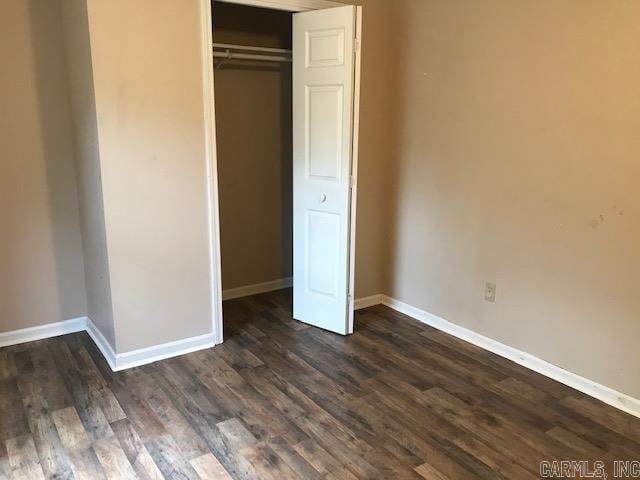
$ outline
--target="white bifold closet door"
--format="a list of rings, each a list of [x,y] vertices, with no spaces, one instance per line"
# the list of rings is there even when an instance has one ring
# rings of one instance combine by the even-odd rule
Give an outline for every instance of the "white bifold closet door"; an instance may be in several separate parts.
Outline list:
[[[347,6],[294,14],[293,19],[293,157],[294,296],[293,313],[295,319],[339,334],[352,333],[352,324],[349,320],[353,309],[350,275],[351,235],[351,210],[354,121],[354,91],[356,64],[356,7]]]

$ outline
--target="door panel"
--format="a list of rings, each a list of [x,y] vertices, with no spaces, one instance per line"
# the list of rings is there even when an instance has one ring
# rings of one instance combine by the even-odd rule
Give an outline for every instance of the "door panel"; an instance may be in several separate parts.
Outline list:
[[[311,210],[307,210],[306,227],[306,247],[305,251],[306,269],[306,285],[307,291],[315,295],[319,295],[334,299],[338,299],[340,283],[339,279],[340,271],[339,265],[335,262],[325,262],[326,258],[337,258],[340,254],[340,216],[332,213]]]
[[[344,57],[345,53],[344,46],[344,29],[319,29],[317,30],[311,30],[306,32],[305,42],[306,54],[305,63],[307,68],[312,67],[341,66],[344,65]]]
[[[306,152],[308,173],[308,178],[313,178],[319,180],[340,182],[343,149],[342,128],[342,117],[344,109],[343,100],[343,88],[340,84],[333,86],[306,86]]]
[[[293,162],[294,196],[294,319],[341,334],[349,334],[349,321],[350,217],[354,81],[354,48],[356,9],[352,5],[295,14],[293,22],[293,118],[294,158]]]

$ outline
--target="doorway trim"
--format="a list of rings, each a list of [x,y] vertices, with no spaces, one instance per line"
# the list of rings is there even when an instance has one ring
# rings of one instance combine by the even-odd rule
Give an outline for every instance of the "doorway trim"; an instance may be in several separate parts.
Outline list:
[[[217,0],[226,3],[232,3],[250,6],[275,9],[296,12],[315,10],[334,7],[345,6],[345,4],[329,0]]]
[[[211,299],[212,331],[214,335],[216,345],[221,344],[223,340],[222,282],[221,263],[220,220],[219,200],[215,108],[214,68],[212,51],[213,43],[212,12],[212,0],[200,0],[201,30],[201,57],[203,92],[205,155],[206,167],[207,199],[207,217],[209,241],[210,291]],[[216,0],[226,3],[231,3],[249,6],[275,9],[293,12],[300,12],[345,6],[345,3],[328,0]],[[353,160],[355,170],[357,163],[356,150]],[[354,130],[354,141],[357,141],[357,131]]]

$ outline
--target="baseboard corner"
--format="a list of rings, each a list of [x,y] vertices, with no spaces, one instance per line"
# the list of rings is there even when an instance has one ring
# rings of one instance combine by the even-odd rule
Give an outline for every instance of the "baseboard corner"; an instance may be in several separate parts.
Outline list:
[[[116,371],[116,362],[117,356],[114,349],[101,332],[89,317],[87,317],[86,328],[87,333],[100,351],[110,367],[112,371]]]
[[[373,295],[356,299],[354,303],[354,309],[359,310],[373,306],[377,305],[382,304],[383,294],[376,294]]]

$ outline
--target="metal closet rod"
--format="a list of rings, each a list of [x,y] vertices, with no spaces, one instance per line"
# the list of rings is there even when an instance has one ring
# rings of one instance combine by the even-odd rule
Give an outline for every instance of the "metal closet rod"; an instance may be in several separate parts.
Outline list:
[[[262,61],[291,62],[291,50],[285,49],[262,47],[257,47],[241,45],[237,45],[222,43],[213,43],[213,50],[214,48],[213,56],[217,58],[255,60]],[[262,52],[268,54],[276,54],[274,55],[269,55],[253,53],[241,53],[243,52]],[[221,49],[225,51],[216,51],[216,49]],[[238,52],[232,52],[232,50],[240,51]]]

